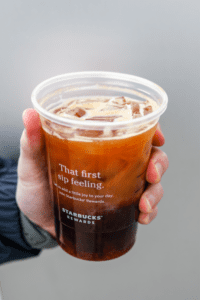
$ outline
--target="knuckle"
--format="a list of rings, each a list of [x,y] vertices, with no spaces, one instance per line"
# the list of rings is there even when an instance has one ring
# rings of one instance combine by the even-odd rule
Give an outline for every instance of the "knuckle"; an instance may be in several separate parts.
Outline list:
[[[164,194],[164,191],[162,186],[161,183],[157,183],[156,185],[155,183],[154,190],[152,190],[153,194],[155,198],[155,203],[157,204],[162,198]]]
[[[147,193],[147,197],[149,194],[152,194],[157,197],[157,196],[162,195],[163,195],[164,191],[161,183],[159,182],[154,184],[153,184],[144,192],[146,193],[145,196]]]

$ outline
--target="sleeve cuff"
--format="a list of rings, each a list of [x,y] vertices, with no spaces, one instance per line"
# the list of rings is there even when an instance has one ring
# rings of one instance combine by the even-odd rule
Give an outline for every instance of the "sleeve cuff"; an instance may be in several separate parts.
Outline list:
[[[30,245],[32,248],[39,249],[47,249],[56,247],[58,244],[49,233],[37,225],[32,222],[20,211],[20,216],[21,220],[22,228],[23,233],[26,240]]]

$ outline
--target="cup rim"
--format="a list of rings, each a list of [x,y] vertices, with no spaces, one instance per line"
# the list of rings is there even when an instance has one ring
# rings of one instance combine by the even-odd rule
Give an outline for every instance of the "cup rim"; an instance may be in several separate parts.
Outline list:
[[[167,107],[168,101],[168,97],[165,91],[158,85],[153,82],[143,78],[136,76],[128,74],[112,72],[94,71],[88,71],[86,72],[76,72],[63,74],[56,76],[50,78],[42,82],[35,87],[31,95],[31,100],[35,109],[36,109],[38,113],[49,120],[58,124],[63,125],[69,124],[72,126],[79,126],[83,128],[91,128],[96,129],[99,127],[105,127],[116,128],[120,128],[124,126],[133,126],[143,124],[158,119],[163,114]],[[97,78],[95,77],[104,78],[118,80],[137,83],[142,84],[150,88],[158,93],[162,99],[162,103],[157,110],[151,113],[141,117],[127,121],[117,122],[94,121],[82,120],[78,120],[70,119],[58,116],[50,112],[45,109],[38,103],[37,98],[38,93],[44,88],[54,83],[54,84],[64,80],[81,79],[87,78],[89,77]]]

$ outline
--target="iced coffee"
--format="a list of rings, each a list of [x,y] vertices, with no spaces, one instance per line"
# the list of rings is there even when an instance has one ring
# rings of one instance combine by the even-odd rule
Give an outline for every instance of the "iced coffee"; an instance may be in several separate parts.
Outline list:
[[[156,86],[152,98],[149,91],[144,93],[141,87],[137,91],[135,85],[128,97],[127,82],[123,94],[118,89],[119,82],[109,80],[109,85],[104,84],[98,85],[104,80],[105,74],[113,77],[122,75],[113,73],[93,72],[88,87],[85,79],[88,75],[87,71],[83,76],[83,83],[80,87],[80,81],[72,84],[76,74],[66,75],[67,79],[65,83],[67,87],[61,81],[62,77],[52,81],[56,83],[56,89],[50,89],[51,83],[45,82],[45,88],[39,86],[36,90],[38,100],[33,102],[40,115],[45,138],[50,183],[54,205],[55,222],[57,241],[63,250],[75,257],[93,261],[103,261],[119,257],[129,251],[135,242],[139,212],[139,201],[146,185],[146,171],[151,151],[153,137],[159,117],[166,108],[166,100],[163,104],[159,97],[167,95]],[[131,82],[135,81],[135,77],[129,76]],[[94,78],[99,83],[94,85]],[[78,78],[82,76],[78,72]],[[127,76],[123,75],[125,80]]]
[[[43,119],[43,127],[49,152],[50,176],[52,176],[52,182],[55,206],[57,235],[58,242],[64,250],[74,256],[89,260],[106,260],[120,256],[126,252],[133,246],[139,211],[138,203],[145,186],[145,173],[151,150],[152,138],[156,128],[155,122],[134,128],[122,129],[113,129],[108,126],[101,130],[92,129],[88,130],[74,127],[64,127]],[[156,110],[157,106],[153,101],[140,102],[124,97],[93,97],[87,98],[68,99],[50,112],[64,118],[84,121],[101,122],[121,122],[139,118]]]

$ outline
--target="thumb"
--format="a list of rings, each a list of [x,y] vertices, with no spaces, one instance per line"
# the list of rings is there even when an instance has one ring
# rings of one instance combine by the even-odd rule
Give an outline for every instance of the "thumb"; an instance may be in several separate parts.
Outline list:
[[[41,123],[39,115],[34,109],[26,109],[23,113],[22,117],[25,129],[24,136],[25,141],[27,145],[27,147],[29,147],[30,152],[39,151],[44,145],[44,139],[43,137]]]
[[[34,180],[43,174],[46,169],[45,151],[45,147],[44,136],[42,130],[39,114],[33,109],[26,109],[23,113],[22,117],[25,129],[22,134],[20,142],[20,154],[18,170],[19,172],[20,178],[26,181]]]

